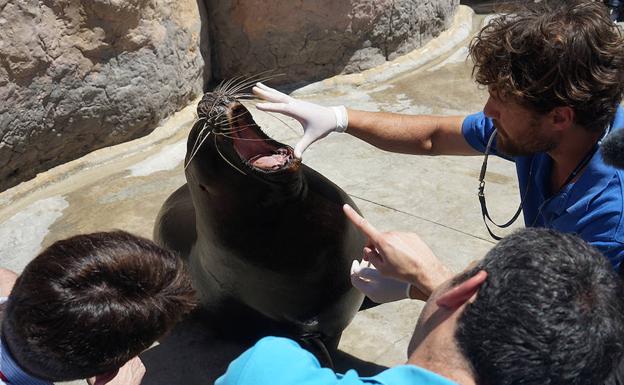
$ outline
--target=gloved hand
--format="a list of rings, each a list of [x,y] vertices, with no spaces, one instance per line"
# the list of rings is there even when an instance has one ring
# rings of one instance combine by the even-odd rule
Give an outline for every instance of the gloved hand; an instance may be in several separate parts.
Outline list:
[[[381,232],[361,216],[348,205],[344,205],[343,210],[349,219],[368,239],[364,249],[363,258],[371,263],[385,276],[398,280],[411,283],[413,287],[412,298],[426,300],[435,288],[453,276],[417,234],[404,232]]]
[[[373,301],[377,303],[386,303],[404,299],[409,297],[410,284],[406,282],[383,276],[373,265],[368,266],[368,262],[354,260],[351,269],[351,279],[352,285],[362,292]]]
[[[327,107],[321,106],[316,104],[296,99],[269,87],[261,83],[257,83],[252,90],[255,95],[269,102],[267,103],[259,103],[255,106],[260,110],[264,111],[281,113],[295,119],[301,123],[304,131],[304,135],[296,145],[294,153],[296,157],[301,158],[303,152],[314,142],[326,136],[333,131],[342,132],[346,130],[348,123],[348,116],[345,106]]]

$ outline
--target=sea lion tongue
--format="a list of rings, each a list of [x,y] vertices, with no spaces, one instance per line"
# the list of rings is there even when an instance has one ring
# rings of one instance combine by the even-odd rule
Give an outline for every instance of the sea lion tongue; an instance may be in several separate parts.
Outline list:
[[[285,166],[292,158],[292,157],[288,150],[284,148],[279,148],[275,154],[269,155],[259,155],[249,161],[253,166],[261,169],[270,170],[276,170],[281,168]]]
[[[266,136],[255,122],[246,108],[239,103],[230,109],[232,110],[231,115],[237,117],[231,122],[230,136],[233,141],[233,145],[235,150],[242,159],[255,168],[267,171],[272,171],[279,170],[285,167],[292,161],[294,156],[291,148],[275,141]]]

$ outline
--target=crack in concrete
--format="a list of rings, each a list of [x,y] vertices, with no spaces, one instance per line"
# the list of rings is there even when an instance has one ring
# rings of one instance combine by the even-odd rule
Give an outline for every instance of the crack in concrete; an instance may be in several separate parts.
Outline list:
[[[381,207],[418,219],[428,222],[464,235],[468,236],[472,238],[481,240],[493,244],[497,244],[493,240],[482,237],[478,235],[472,234],[456,228],[415,214],[399,209],[377,202],[370,200],[366,198],[351,194],[348,194],[350,197],[358,199]]]

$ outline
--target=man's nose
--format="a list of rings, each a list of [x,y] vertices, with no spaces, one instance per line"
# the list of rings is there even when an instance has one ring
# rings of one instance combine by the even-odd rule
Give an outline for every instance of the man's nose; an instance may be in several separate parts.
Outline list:
[[[494,119],[498,119],[499,117],[499,112],[495,105],[495,104],[492,99],[492,97],[489,97],[485,105],[483,110],[485,115],[490,118]]]

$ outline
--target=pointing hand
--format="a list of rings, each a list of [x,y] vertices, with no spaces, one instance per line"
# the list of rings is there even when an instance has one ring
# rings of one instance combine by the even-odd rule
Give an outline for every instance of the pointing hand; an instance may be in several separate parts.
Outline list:
[[[415,233],[399,232],[380,232],[347,204],[343,208],[346,215],[357,228],[369,238],[364,250],[363,259],[371,262],[382,275],[393,279],[410,283],[418,291],[426,297],[439,285],[451,277],[451,273],[437,258],[426,244]]]

